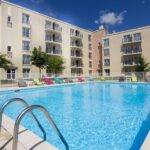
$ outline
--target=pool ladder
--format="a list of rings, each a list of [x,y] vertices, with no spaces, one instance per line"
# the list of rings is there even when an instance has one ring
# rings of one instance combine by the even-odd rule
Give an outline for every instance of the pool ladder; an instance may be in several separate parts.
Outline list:
[[[62,142],[64,145],[66,149],[67,150],[69,150],[69,146],[62,134],[55,123],[47,110],[43,106],[39,105],[33,105],[29,106],[28,103],[24,100],[20,98],[14,98],[12,99],[11,99],[5,102],[0,109],[0,131],[1,133],[2,123],[2,116],[5,109],[8,105],[14,102],[18,102],[23,104],[25,106],[25,110],[24,108],[23,110],[18,116],[15,121],[13,135],[13,139],[12,150],[17,150],[18,137],[19,131],[18,133],[19,129],[19,126],[21,121],[26,114],[30,112],[33,118],[42,132],[43,134],[43,138],[45,142],[46,138],[46,133],[44,129],[35,115],[32,111],[37,109],[38,110],[42,111],[46,117],[49,123],[52,127],[53,129],[59,137]]]

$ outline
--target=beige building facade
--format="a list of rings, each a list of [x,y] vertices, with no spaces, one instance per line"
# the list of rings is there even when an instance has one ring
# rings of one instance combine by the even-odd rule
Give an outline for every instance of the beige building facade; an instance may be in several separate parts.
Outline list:
[[[149,44],[150,36],[150,26],[145,26],[147,27],[138,28],[125,31],[111,34],[107,34],[107,35],[103,37],[103,49],[102,53],[103,63],[103,75],[106,76],[118,76],[125,73],[135,72],[135,68],[137,65],[139,61],[139,57],[142,56],[148,61],[150,61],[150,42]]]
[[[31,64],[30,58],[32,51],[34,47],[41,47],[42,51],[50,55],[57,55],[63,57],[65,64],[64,63],[65,68],[62,74],[64,76],[75,76],[80,75],[87,76],[91,75],[96,76],[103,74],[105,76],[116,76],[120,75],[125,72],[133,72],[138,62],[139,56],[143,55],[146,60],[150,61],[150,46],[149,42],[150,36],[150,26],[129,30],[112,34],[108,34],[104,28],[102,27],[95,31],[90,31],[76,26],[62,21],[39,13],[22,7],[2,0],[0,4],[0,54],[6,54],[7,58],[10,59],[13,64],[7,71],[0,69],[0,79],[15,79],[22,78],[26,79],[39,77],[39,69]],[[46,75],[46,70],[43,70],[41,74]]]
[[[30,59],[31,53],[34,47],[41,47],[43,51],[50,55],[57,55],[62,56],[65,62],[64,67],[65,65],[65,69],[61,75],[67,76],[83,74],[84,75],[89,75],[90,71],[89,62],[90,61],[89,56],[89,50],[92,46],[92,32],[62,21],[54,18],[49,17],[39,13],[22,7],[5,1],[1,1],[0,8],[0,53],[6,54],[8,58],[12,61],[13,65],[11,68],[6,71],[1,71],[1,77],[10,79],[19,78],[29,78],[36,74],[38,77],[39,69],[32,65],[31,64]],[[45,74],[45,70],[43,70],[43,74]]]

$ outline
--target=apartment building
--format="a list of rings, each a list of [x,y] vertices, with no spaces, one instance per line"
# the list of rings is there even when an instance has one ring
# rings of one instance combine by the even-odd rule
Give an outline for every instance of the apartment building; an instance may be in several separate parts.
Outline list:
[[[109,35],[103,27],[99,28],[99,30],[94,31],[90,31],[65,22],[36,12],[11,3],[3,0],[0,0],[0,53],[5,54],[9,60],[10,59],[13,64],[7,71],[0,69],[0,78],[5,79],[15,79],[22,78],[26,79],[35,77],[39,77],[39,69],[31,64],[30,58],[33,48],[40,46],[43,51],[50,55],[57,55],[63,57],[65,64],[64,63],[65,68],[62,75],[67,76],[82,75],[86,76],[91,75],[98,75],[102,74],[105,76],[117,76],[123,73],[128,72],[134,72],[137,64],[138,64],[139,56],[143,55],[145,59],[150,60],[150,47],[149,43],[150,33],[150,26],[129,30],[110,34]],[[42,74],[46,74],[46,70],[42,70]]]
[[[138,28],[125,31],[111,34],[107,34],[107,35],[103,37],[103,49],[102,53],[103,63],[103,74],[106,76],[112,75],[110,76],[116,76],[120,75],[124,73],[134,72],[137,65],[139,61],[139,57],[142,55],[147,61],[150,61],[150,42],[149,44],[150,36],[150,26],[148,26],[146,27]]]
[[[92,51],[92,32],[62,21],[39,13],[22,7],[2,0],[0,4],[0,53],[6,54],[9,59],[14,63],[7,71],[1,70],[1,77],[8,79],[23,78],[31,78],[32,74],[39,76],[39,69],[32,65],[31,64],[30,59],[31,53],[34,47],[41,47],[42,51],[43,51],[50,55],[57,55],[62,56],[65,62],[64,67],[65,65],[65,69],[62,74],[65,76],[77,75],[81,74],[86,75],[92,74],[92,66],[89,66],[89,62],[91,62],[91,56],[89,59],[89,51]],[[47,71],[43,70],[43,74]]]

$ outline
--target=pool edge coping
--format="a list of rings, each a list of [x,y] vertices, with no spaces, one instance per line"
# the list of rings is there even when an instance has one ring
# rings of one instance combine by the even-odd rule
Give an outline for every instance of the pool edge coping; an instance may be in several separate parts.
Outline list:
[[[41,144],[40,144],[34,148],[36,150],[36,148],[38,149],[39,147],[46,148],[48,150],[59,150],[58,148],[51,144],[46,141],[44,141],[43,140],[43,139],[36,134],[34,133],[30,130],[29,130],[23,126],[21,125],[19,125],[19,129],[24,130],[26,131],[18,135],[19,139],[18,137],[18,144],[24,145],[22,146],[27,150],[28,150],[28,147],[29,145],[30,147],[32,142],[32,145],[33,143],[38,143],[39,141],[43,141]],[[2,118],[3,116],[2,128],[6,130],[10,135],[13,135],[14,120],[9,117],[8,115],[4,114],[3,114]],[[12,144],[12,140],[10,143],[11,144]],[[37,144],[35,144],[33,145],[32,146],[34,146],[35,145]],[[28,144],[27,142],[28,140]],[[29,142],[30,140],[30,144]],[[9,145],[9,143],[7,144]],[[6,146],[7,148],[7,145]]]
[[[57,87],[64,86],[75,85],[79,84],[94,83],[105,83],[109,84],[107,83],[114,84],[120,84],[118,83],[123,84],[143,84],[150,85],[150,82],[125,82],[111,81],[87,81],[85,82],[76,82],[70,83],[56,84],[48,85],[36,86],[38,85],[33,86],[21,87],[0,87],[0,92],[10,91],[21,90],[32,89],[36,89],[48,87]]]

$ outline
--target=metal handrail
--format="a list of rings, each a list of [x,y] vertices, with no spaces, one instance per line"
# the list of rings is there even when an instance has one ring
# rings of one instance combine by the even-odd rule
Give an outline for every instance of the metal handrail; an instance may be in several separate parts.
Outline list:
[[[59,130],[57,126],[51,117],[49,113],[43,106],[37,105],[31,105],[33,106],[29,106],[29,107],[24,109],[17,118],[15,123],[13,135],[13,141],[12,150],[17,150],[18,138],[18,132],[20,123],[22,119],[27,113],[33,111],[31,110],[37,109],[41,110],[45,115],[47,119],[52,126],[52,127],[61,140],[62,142],[65,146],[66,150],[69,150],[69,146],[65,139]]]
[[[29,107],[28,103],[24,100],[20,98],[15,98],[11,99],[5,102],[0,109],[0,131],[1,133],[2,123],[2,115],[6,107],[10,104],[14,102],[18,102],[23,104],[26,108]],[[35,120],[37,124],[43,133],[43,139],[46,140],[46,133],[44,129],[36,117],[33,113],[32,111],[31,114]]]

